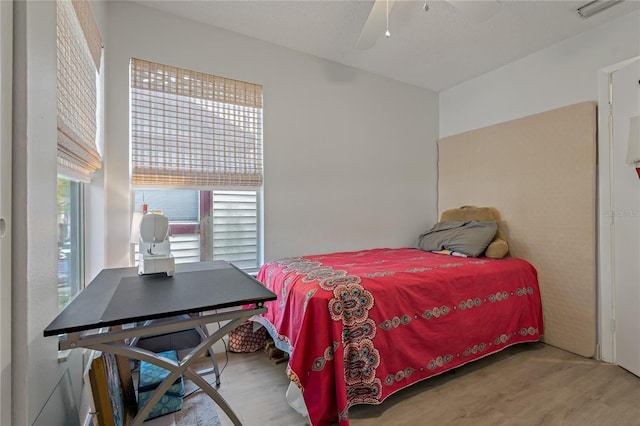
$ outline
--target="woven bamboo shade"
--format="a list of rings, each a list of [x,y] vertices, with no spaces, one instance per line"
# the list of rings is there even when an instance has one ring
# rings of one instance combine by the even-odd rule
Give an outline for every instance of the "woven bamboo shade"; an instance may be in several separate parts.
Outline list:
[[[88,178],[91,173],[101,167],[101,159],[96,146],[97,75],[99,68],[99,60],[101,52],[101,39],[88,1],[57,0],[57,109],[58,133],[57,137],[58,151],[58,165],[64,170],[70,171],[75,175]],[[75,2],[82,14],[81,21],[76,13]],[[89,34],[90,43],[85,34]]]
[[[203,189],[228,188],[232,187],[259,188],[263,181],[262,156],[262,86],[258,85],[137,59],[131,59],[131,150],[132,184],[136,186],[185,186]]]
[[[90,2],[86,0],[72,0],[73,5],[78,21],[83,33],[88,47],[95,64],[96,69],[99,71],[100,67],[102,48],[102,41],[95,18],[93,14]]]

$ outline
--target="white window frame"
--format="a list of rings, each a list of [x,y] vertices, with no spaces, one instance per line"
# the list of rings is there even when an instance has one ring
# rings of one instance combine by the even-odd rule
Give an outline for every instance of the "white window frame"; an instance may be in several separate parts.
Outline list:
[[[77,278],[77,291],[71,295],[64,305],[60,305],[60,288],[58,288],[58,311],[60,311],[84,289],[86,284],[85,277],[85,239],[86,235],[85,228],[86,221],[85,212],[85,198],[86,185],[81,181],[73,179],[63,175],[58,175],[58,179],[64,179],[70,182],[74,187],[76,184],[78,188],[72,189],[76,194],[78,206],[74,208],[78,210],[74,214],[79,222],[75,225],[77,234],[77,240],[74,246],[70,241],[70,250],[74,250],[76,258],[74,262],[77,263],[75,271],[69,271],[69,277],[73,276]],[[70,193],[71,202],[74,202],[74,195]],[[60,262],[60,255],[63,254],[59,248],[59,257],[58,262]]]

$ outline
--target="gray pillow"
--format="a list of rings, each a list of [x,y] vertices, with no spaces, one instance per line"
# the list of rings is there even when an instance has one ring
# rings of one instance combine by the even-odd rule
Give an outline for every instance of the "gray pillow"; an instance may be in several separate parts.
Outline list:
[[[420,236],[417,243],[417,248],[428,251],[434,251],[446,249],[460,252],[470,256],[476,257],[481,255],[485,250],[493,239],[497,231],[497,222],[493,221],[469,221],[465,222],[439,222],[430,230]]]

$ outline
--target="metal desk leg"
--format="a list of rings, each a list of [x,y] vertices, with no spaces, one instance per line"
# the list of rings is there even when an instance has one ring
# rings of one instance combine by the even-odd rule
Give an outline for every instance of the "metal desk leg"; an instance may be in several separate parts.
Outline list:
[[[247,318],[234,318],[207,338],[196,347],[178,363],[172,361],[147,350],[119,343],[98,343],[86,346],[106,352],[146,361],[170,371],[166,379],[154,390],[149,399],[135,417],[132,426],[140,426],[147,417],[151,410],[179,376],[183,375],[191,380],[203,390],[226,414],[235,426],[242,426],[241,422],[233,410],[226,401],[200,374],[190,367],[218,340],[243,323]]]
[[[136,346],[138,341],[140,340],[140,336],[136,336],[130,339],[129,338],[128,344],[131,346]],[[145,322],[144,320],[143,326],[147,326],[153,323],[155,321],[153,320],[146,320]]]
[[[212,346],[208,348],[209,355],[211,359],[212,363],[213,371],[215,375],[216,381],[216,386],[220,386],[220,376],[219,369],[216,356]],[[206,340],[209,336],[208,330],[205,324],[196,326],[196,330],[200,336],[202,341]],[[205,374],[203,372],[199,374]]]
[[[160,399],[182,373],[196,384],[223,410],[235,426],[242,426],[240,420],[226,401],[200,374],[191,368],[197,359],[203,355],[217,341],[242,324],[250,317],[266,312],[267,308],[259,304],[252,308],[237,309],[214,314],[203,314],[199,316],[183,318],[178,317],[161,324],[150,324],[129,329],[111,330],[94,334],[87,334],[83,332],[77,332],[67,333],[66,339],[62,340],[58,346],[62,349],[71,349],[83,347],[123,356],[151,363],[170,372],[168,376],[159,384],[133,421],[133,426],[140,426]],[[118,343],[136,336],[151,335],[163,332],[177,331],[208,323],[222,321],[229,321],[227,323],[203,341],[178,363],[141,348],[122,343]]]
[[[220,377],[219,368],[213,347],[208,348],[208,352],[212,362],[212,371],[214,372],[216,380],[216,386],[220,386]],[[194,327],[194,328],[199,335],[201,340],[201,342],[205,340],[209,337],[208,328],[207,330],[206,324],[202,324]],[[132,338],[128,342],[129,346],[136,346],[141,336],[137,336]],[[143,326],[148,326],[155,322],[155,320],[148,320],[143,322]],[[180,317],[184,318],[188,318],[191,316],[185,314]],[[209,371],[205,372],[208,373]]]

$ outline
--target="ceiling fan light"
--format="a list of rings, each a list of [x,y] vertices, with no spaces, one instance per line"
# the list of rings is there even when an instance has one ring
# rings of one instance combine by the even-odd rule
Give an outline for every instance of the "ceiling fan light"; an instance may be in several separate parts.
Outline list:
[[[576,9],[577,13],[581,18],[586,19],[611,7],[625,0],[594,0],[583,5]]]

